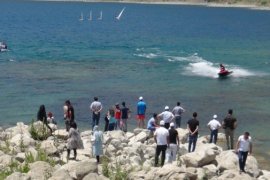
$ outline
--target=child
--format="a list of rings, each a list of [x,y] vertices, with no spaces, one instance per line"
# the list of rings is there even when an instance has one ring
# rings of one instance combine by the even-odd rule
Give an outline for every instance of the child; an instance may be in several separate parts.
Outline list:
[[[48,123],[51,123],[56,125],[57,123],[54,119],[54,117],[52,113],[53,112],[49,112],[47,118]]]

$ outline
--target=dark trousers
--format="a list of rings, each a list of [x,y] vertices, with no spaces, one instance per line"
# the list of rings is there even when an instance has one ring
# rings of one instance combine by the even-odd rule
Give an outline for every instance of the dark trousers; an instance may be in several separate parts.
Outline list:
[[[110,123],[108,127],[108,131],[111,131],[115,130],[116,123]]]
[[[239,166],[241,171],[244,171],[245,166],[247,157],[248,155],[248,150],[247,152],[241,151],[239,151],[238,154],[239,162]]]
[[[156,149],[155,160],[155,166],[159,165],[158,164],[158,161],[160,153],[162,153],[161,156],[161,166],[165,165],[164,164],[165,158],[165,154],[167,147],[167,145],[157,145]]]
[[[92,119],[92,129],[93,129],[95,125],[99,125],[100,113],[97,114],[93,112]]]
[[[176,124],[176,128],[180,128],[181,126],[181,116],[176,116],[175,119]]]
[[[217,141],[218,131],[219,130],[211,130],[210,139],[209,143],[212,143],[212,141],[215,145]]]
[[[70,151],[72,150],[68,149],[67,150],[67,159],[69,159],[70,155]],[[74,153],[74,158],[75,160],[77,156],[77,152],[76,149],[73,149]]]
[[[188,148],[188,152],[191,152],[191,147],[193,144],[192,152],[194,152],[196,147],[197,137],[199,136],[195,135],[189,135],[189,141]]]
[[[109,121],[107,117],[105,117],[105,123],[104,132],[108,131],[109,125]]]
[[[170,125],[170,123],[165,123],[165,126],[163,126],[167,129],[169,129]]]

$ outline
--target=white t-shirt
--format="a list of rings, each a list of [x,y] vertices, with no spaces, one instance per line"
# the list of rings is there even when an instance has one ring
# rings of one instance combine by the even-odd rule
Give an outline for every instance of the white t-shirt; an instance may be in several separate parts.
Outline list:
[[[174,115],[169,111],[166,111],[162,112],[160,115],[159,113],[159,118],[160,116],[162,120],[166,123],[170,123],[174,117]]]
[[[167,145],[167,137],[169,136],[169,132],[166,128],[162,127],[158,127],[160,128],[157,128],[154,134],[156,137],[157,141],[157,145]]]
[[[211,130],[215,130],[219,128],[220,126],[221,128],[221,126],[220,122],[215,119],[213,119],[208,123],[208,127],[209,125]]]
[[[251,137],[249,136],[250,137],[246,140],[244,139],[244,135],[242,135],[238,138],[239,144],[239,149],[237,150],[246,152],[250,150],[250,148],[249,148],[251,143],[252,143]]]
[[[98,112],[102,109],[102,105],[101,102],[97,101],[95,101],[91,103],[90,108],[93,112]]]

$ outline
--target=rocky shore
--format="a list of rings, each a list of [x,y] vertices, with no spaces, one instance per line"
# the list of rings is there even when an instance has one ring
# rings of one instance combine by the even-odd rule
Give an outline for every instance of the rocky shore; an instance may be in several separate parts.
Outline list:
[[[57,129],[55,125],[49,125],[55,129],[51,137],[47,128],[40,122],[36,122],[28,126],[22,123],[18,123],[15,127],[4,129],[0,128],[0,179],[15,180],[85,180],[125,179],[136,180],[143,179],[150,180],[154,179],[158,180],[167,179],[189,179],[193,180],[200,179],[210,179],[214,180],[233,179],[237,180],[242,179],[248,180],[256,179],[265,180],[270,179],[270,171],[259,169],[257,161],[254,156],[248,156],[246,168],[247,173],[240,174],[238,168],[238,158],[234,151],[230,150],[224,150],[220,147],[214,144],[209,144],[207,135],[198,139],[196,151],[191,153],[187,153],[187,143],[188,131],[185,129],[177,129],[181,142],[177,161],[171,164],[166,164],[162,167],[153,167],[156,143],[155,145],[153,138],[149,138],[149,131],[144,129],[136,129],[132,132],[115,131],[104,133],[104,154],[101,164],[97,164],[95,159],[92,155],[92,146],[91,141],[92,131],[87,131],[81,132],[81,137],[85,148],[81,150],[77,150],[78,155],[76,160],[67,160],[66,142],[68,133],[63,129]],[[219,141],[225,141],[224,134],[219,134]]]

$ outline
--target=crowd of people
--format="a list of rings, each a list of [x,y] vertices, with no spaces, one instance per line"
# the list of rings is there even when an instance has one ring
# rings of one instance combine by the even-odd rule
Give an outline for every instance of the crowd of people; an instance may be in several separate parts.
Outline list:
[[[161,161],[160,165],[163,166],[165,162],[170,163],[176,160],[179,144],[180,144],[178,132],[176,129],[181,127],[182,116],[185,111],[180,102],[177,102],[175,107],[170,111],[169,106],[165,106],[164,111],[158,114],[154,112],[152,117],[148,120],[146,128],[151,132],[149,137],[154,137],[156,144],[155,166],[159,166],[159,157],[161,152]],[[221,123],[218,121],[216,113],[207,125],[209,127],[210,133],[209,143],[217,143],[219,129],[223,127],[226,138],[226,144],[228,150],[236,148],[235,151],[238,152],[240,172],[245,172],[245,165],[248,153],[252,154],[252,141],[249,132],[245,132],[244,135],[240,136],[235,147],[234,146],[234,132],[237,126],[237,121],[233,114],[233,110],[229,109],[227,115]],[[127,123],[131,113],[130,109],[126,107],[126,103],[122,101],[121,105],[117,103],[107,111],[104,119],[105,123],[104,132],[116,130],[120,130],[127,132],[128,123]],[[74,159],[76,159],[76,150],[83,148],[83,146],[77,127],[75,120],[74,108],[68,99],[64,104],[63,108],[66,131],[69,132],[69,137],[67,147],[68,151],[67,155],[67,159],[69,159],[70,151],[74,150]],[[102,103],[95,97],[89,108],[92,115],[92,123],[91,125],[93,133],[91,141],[93,145],[93,154],[96,158],[98,163],[100,162],[100,157],[102,153],[103,132],[99,130],[99,125],[101,114],[103,110]],[[198,137],[200,124],[198,118],[198,113],[194,112],[191,119],[187,121],[187,129],[189,133],[188,140],[188,152],[195,152]],[[137,105],[137,112],[136,116],[138,128],[145,128],[145,117],[147,106],[142,96],[139,98]],[[47,117],[45,106],[41,105],[37,114],[37,119],[41,121],[52,131],[48,123],[52,123],[57,124],[51,112],[49,112]]]

